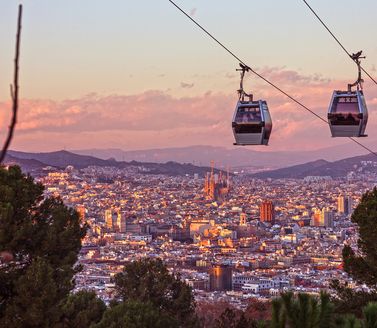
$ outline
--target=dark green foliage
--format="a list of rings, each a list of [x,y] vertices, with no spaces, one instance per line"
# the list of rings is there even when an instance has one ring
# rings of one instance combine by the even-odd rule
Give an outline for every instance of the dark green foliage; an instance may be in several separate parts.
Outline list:
[[[340,327],[347,328],[360,328],[362,327],[361,324],[360,320],[359,320],[353,315],[347,315],[343,317],[338,326]]]
[[[363,327],[366,328],[377,328],[377,303],[370,303],[364,308],[363,312],[364,316],[364,322]]]
[[[79,327],[89,327],[93,324],[98,323],[102,318],[103,314],[106,310],[106,306],[103,301],[96,296],[95,292],[89,291],[81,291],[74,294],[70,295],[65,303],[62,308],[63,315],[59,322],[61,322],[60,327],[74,328]]]
[[[127,301],[110,308],[108,308],[104,314],[102,320],[91,328],[175,328],[180,326],[177,321],[169,316],[161,313],[152,303],[144,303],[136,301]]]
[[[321,293],[320,298],[318,299],[307,294],[299,294],[296,298],[293,293],[290,292],[282,294],[281,298],[273,300],[272,309],[272,313],[271,328],[282,328],[286,327],[295,328],[326,328],[335,326],[333,311],[333,307],[327,294]]]
[[[23,175],[19,167],[11,167],[7,170],[0,167],[0,252],[4,251],[12,254],[14,260],[0,265],[0,326],[13,327],[51,327],[61,314],[59,306],[64,302],[73,286],[73,277],[79,268],[74,268],[81,245],[81,239],[85,236],[86,226],[80,228],[78,212],[67,208],[59,198],[43,198],[43,185],[34,183],[33,178]]]
[[[357,255],[350,246],[344,246],[343,253],[344,269],[355,279],[360,282],[366,284],[372,288],[376,288],[377,284],[377,245],[376,241],[377,231],[377,190],[375,187],[373,190],[365,193],[362,197],[361,201],[352,214],[351,220],[358,225],[359,230],[358,249]]]
[[[259,326],[256,321],[247,319],[242,311],[241,315],[238,315],[238,317],[236,313],[233,309],[229,308],[226,308],[221,315],[219,319],[217,319],[214,325],[215,328],[255,328],[259,327]]]
[[[359,291],[355,291],[344,284],[340,284],[339,280],[335,280],[331,282],[331,287],[336,293],[336,297],[332,300],[335,306],[335,312],[341,314],[353,314],[358,317],[362,317],[362,308],[369,303],[377,301],[377,293],[373,292]]]
[[[187,284],[181,281],[179,276],[172,275],[168,272],[167,268],[160,259],[156,259],[144,258],[144,259],[126,264],[122,273],[116,274],[115,279],[116,287],[119,295],[123,301],[137,301],[143,303],[150,303],[161,311],[169,316],[176,318],[179,323],[183,326],[191,327],[196,325],[195,304],[191,289]]]
[[[57,285],[53,278],[53,269],[44,259],[38,258],[32,261],[31,265],[27,269],[25,273],[18,279],[14,291],[14,296],[9,299],[4,315],[1,321],[4,327],[50,327],[59,320],[60,314],[59,307],[59,301]]]
[[[336,291],[337,296],[334,300],[337,312],[343,314],[352,313],[359,317],[362,315],[362,308],[370,302],[377,301],[377,245],[376,241],[377,231],[377,190],[375,187],[373,190],[365,193],[360,202],[354,211],[351,217],[352,222],[357,224],[359,229],[358,250],[356,251],[347,244],[343,249],[342,255],[343,255],[344,270],[350,274],[352,278],[360,283],[368,285],[370,289],[370,292],[362,291],[355,291],[349,288],[345,285],[341,285],[338,281],[332,281],[332,288]]]

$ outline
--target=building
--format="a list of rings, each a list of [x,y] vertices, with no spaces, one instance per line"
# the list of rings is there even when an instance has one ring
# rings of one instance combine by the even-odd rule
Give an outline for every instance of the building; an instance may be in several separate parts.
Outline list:
[[[322,219],[322,211],[319,209],[315,208],[313,211],[313,215],[312,216],[310,225],[313,226],[320,227],[318,226],[323,226]]]
[[[206,174],[204,184],[204,194],[207,199],[217,201],[223,202],[229,194],[230,187],[229,182],[229,170],[226,176],[222,175],[222,171],[218,174],[214,174],[214,163],[215,162],[211,161],[211,172]]]
[[[323,210],[318,209],[314,209],[314,211],[311,222],[311,225],[316,227],[320,227],[333,228],[334,226],[334,214],[330,208],[326,207],[321,209]]]
[[[260,206],[259,208],[260,210],[260,221],[263,222],[269,222],[273,224],[274,224],[275,220],[274,206],[272,202],[272,201],[267,200],[269,201],[263,201]]]
[[[350,215],[352,212],[352,198],[348,196],[344,195],[340,195],[337,199],[337,203],[338,211],[339,214]]]
[[[85,223],[86,217],[86,210],[84,206],[82,205],[78,205],[76,206],[76,210],[78,213],[80,218],[80,222],[83,223]]]
[[[117,226],[119,230],[120,233],[125,233],[126,231],[126,219],[125,215],[122,215],[121,211],[118,211],[117,216]]]
[[[109,210],[105,210],[105,224],[107,229],[109,230],[113,230],[113,222],[112,213],[112,209],[107,209]]]
[[[240,216],[240,220],[239,225],[242,226],[246,226],[247,224],[247,217],[246,213],[241,213]]]
[[[213,291],[227,291],[232,290],[232,269],[230,266],[222,265],[214,265],[210,270],[210,290]]]
[[[332,209],[327,208],[323,208],[321,214],[323,222],[323,226],[327,228],[333,228],[334,226],[334,213],[330,210]]]

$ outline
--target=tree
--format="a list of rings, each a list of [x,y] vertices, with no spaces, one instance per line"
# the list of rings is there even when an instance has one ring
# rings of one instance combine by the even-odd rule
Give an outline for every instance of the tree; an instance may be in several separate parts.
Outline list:
[[[337,280],[331,281],[331,288],[335,291],[336,295],[332,300],[335,306],[335,311],[336,313],[345,315],[350,314],[356,315],[357,317],[361,317],[363,313],[362,311],[364,306],[369,303],[377,301],[377,294],[372,291],[356,291],[348,287],[347,284],[342,284]]]
[[[174,318],[165,314],[161,314],[157,307],[150,303],[144,303],[137,301],[126,301],[107,309],[103,316],[102,320],[97,324],[92,326],[92,328],[175,328],[180,326]]]
[[[355,291],[342,284],[337,281],[332,281],[332,287],[335,291],[337,295],[333,300],[336,305],[336,311],[340,313],[352,313],[359,317],[362,315],[362,308],[370,302],[377,301],[377,246],[376,242],[377,224],[377,189],[376,188],[365,193],[362,197],[360,202],[354,211],[351,217],[352,222],[357,224],[359,232],[358,247],[355,251],[349,244],[344,247],[342,252],[344,269],[353,278],[360,283],[368,285],[370,291]]]
[[[155,259],[146,258],[126,264],[122,272],[115,276],[115,281],[117,292],[123,301],[137,301],[143,303],[149,303],[157,308],[163,313],[175,318],[183,326],[188,327],[195,326],[197,323],[195,312],[195,301],[190,287],[180,279],[179,275],[170,274],[167,268],[160,259]]]
[[[364,316],[364,322],[362,326],[365,328],[377,328],[377,303],[370,303],[365,307],[364,308],[363,312]]]
[[[65,206],[60,198],[49,197],[45,198],[43,194],[44,188],[41,184],[35,183],[32,177],[23,175],[19,167],[9,167],[9,169],[0,168],[0,251],[11,254],[12,260],[3,262],[0,266],[0,325],[6,322],[8,327],[51,327],[52,321],[58,318],[61,313],[59,305],[63,303],[74,285],[73,276],[80,268],[75,265],[81,245],[81,239],[85,236],[86,226],[81,227],[78,212]],[[38,317],[46,319],[43,323],[31,320]],[[39,303],[35,307],[31,305],[36,299]],[[48,319],[45,310],[49,315]]]
[[[240,311],[237,311],[242,313],[238,314],[235,310],[230,308],[226,308],[221,315],[220,318],[216,319],[214,326],[216,328],[253,328],[262,327],[262,322],[259,326],[258,324],[255,320],[247,319],[245,316],[244,312]]]
[[[321,294],[319,299],[304,293],[300,294],[296,297],[290,292],[282,294],[280,298],[272,300],[272,313],[271,328],[282,328],[286,327],[295,328],[327,328],[335,326],[335,318],[333,314],[333,306],[328,295],[324,293]]]
[[[53,269],[45,259],[38,258],[33,261],[24,274],[20,276],[14,288],[14,295],[8,301],[4,316],[1,321],[4,327],[51,327],[54,323],[58,321],[60,316],[59,305],[60,300],[57,294],[57,285],[53,278]]]
[[[367,284],[371,288],[376,289],[377,285],[377,245],[376,241],[377,229],[377,187],[372,190],[365,193],[352,215],[351,220],[358,225],[359,232],[358,247],[357,253],[348,245],[344,246],[343,253],[344,269],[355,279],[359,282]]]
[[[62,328],[90,327],[93,324],[100,322],[104,313],[106,309],[106,306],[103,301],[99,299],[93,291],[80,291],[76,293],[69,296],[66,301],[62,308],[63,315],[60,320],[61,324],[59,326]]]

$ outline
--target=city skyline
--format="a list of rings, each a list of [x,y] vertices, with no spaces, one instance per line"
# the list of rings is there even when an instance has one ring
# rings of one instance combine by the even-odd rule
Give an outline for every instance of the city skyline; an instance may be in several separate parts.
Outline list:
[[[147,8],[133,2],[114,1],[110,4],[104,4],[99,1],[67,2],[53,6],[42,0],[36,2],[24,1],[24,16],[21,55],[21,101],[19,121],[11,148],[28,151],[48,151],[61,149],[106,148],[118,148],[129,150],[201,145],[232,147],[233,139],[230,123],[237,98],[238,74],[235,70],[239,65],[211,40],[207,38],[167,1],[150,3]],[[196,1],[179,1],[180,5],[261,74],[277,84],[320,115],[325,118],[332,90],[344,88],[356,78],[356,68],[301,2],[284,4],[268,1],[262,4],[239,1],[238,6],[223,1],[203,3]],[[250,74],[245,81],[246,88],[252,88],[256,97],[268,100],[274,125],[269,147],[252,147],[259,151],[308,150],[346,144],[345,139],[332,139],[326,125]],[[342,7],[322,1],[312,4],[351,52],[363,49],[367,57],[363,65],[373,76],[376,70],[377,48],[367,33],[361,33],[353,26],[362,26],[366,31],[375,29],[372,17],[376,4],[372,1],[363,1],[361,5],[347,0]],[[15,22],[17,6],[13,1],[4,1],[0,5],[4,18],[0,24],[0,51],[5,54],[0,63],[0,70],[4,72],[0,88],[1,132],[7,129],[10,101],[7,86],[10,80],[14,43]],[[376,88],[365,76],[365,93],[370,115],[367,132],[370,137],[361,141],[372,148],[377,138],[377,127],[375,111],[377,105]],[[265,24],[267,13],[269,24]],[[352,149],[358,146],[349,144]]]

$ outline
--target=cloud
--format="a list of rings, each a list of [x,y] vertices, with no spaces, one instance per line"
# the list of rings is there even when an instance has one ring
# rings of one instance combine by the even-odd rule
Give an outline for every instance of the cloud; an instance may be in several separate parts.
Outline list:
[[[181,82],[180,84],[181,88],[187,88],[189,89],[193,87],[194,85],[194,83],[189,83]]]
[[[42,99],[21,99],[20,110],[16,133],[12,146],[20,149],[47,150],[63,148],[114,147],[130,149],[181,146],[200,144],[231,147],[233,140],[231,120],[237,99],[236,94],[208,91],[202,94],[182,97],[172,96],[168,91],[150,90],[142,93],[127,95],[111,95],[105,96],[92,93],[80,98],[57,101]],[[273,119],[273,129],[268,150],[277,150],[312,149],[329,146],[343,142],[340,138],[331,138],[328,126],[282,94],[264,83],[256,84],[247,80],[245,84],[252,84],[255,99],[266,99]],[[346,85],[348,81],[337,81],[314,75],[307,76],[281,68],[264,68],[263,74],[320,116],[326,119],[327,110],[332,91]],[[377,137],[377,98],[373,95],[371,82],[365,82],[365,93],[370,115],[367,130],[370,140]],[[9,124],[10,102],[2,102],[0,106],[0,138],[5,133]]]

